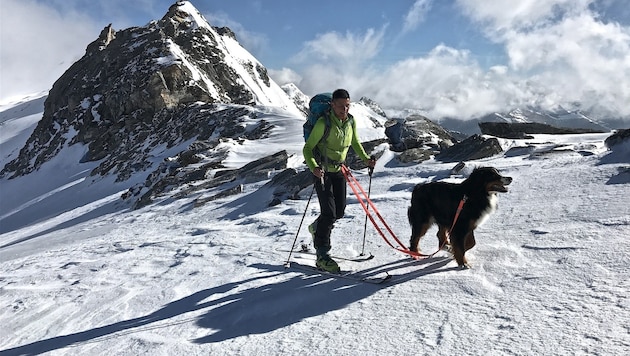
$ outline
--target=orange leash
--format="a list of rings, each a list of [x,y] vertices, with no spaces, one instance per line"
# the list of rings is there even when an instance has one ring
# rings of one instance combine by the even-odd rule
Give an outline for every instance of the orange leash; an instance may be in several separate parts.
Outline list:
[[[468,198],[466,195],[464,195],[460,202],[458,206],[454,220],[451,227],[448,232],[448,236],[450,237],[450,235],[457,221],[461,211],[462,211],[464,205]]]
[[[444,241],[437,251],[427,255],[409,250],[396,236],[395,234],[386,222],[376,207],[357,180],[345,165],[341,165],[341,169],[344,176],[367,216],[374,226],[379,234],[389,246],[398,251],[409,255],[415,259],[432,257],[443,248],[447,241]],[[455,217],[447,235],[450,238],[451,233],[468,198],[465,194],[458,205]],[[400,247],[394,246],[385,235],[385,234],[372,215],[372,212],[377,216],[379,220],[387,231]],[[372,208],[371,213],[369,208]]]
[[[423,254],[418,252],[411,251],[397,238],[395,234],[386,222],[374,204],[370,199],[357,180],[346,166],[342,164],[341,168],[343,175],[357,198],[361,206],[376,229],[379,234],[389,246],[398,251],[417,259],[421,257],[430,257],[439,251],[437,251],[430,255]],[[395,246],[387,237],[372,214],[376,215],[380,222],[391,237],[400,247]]]

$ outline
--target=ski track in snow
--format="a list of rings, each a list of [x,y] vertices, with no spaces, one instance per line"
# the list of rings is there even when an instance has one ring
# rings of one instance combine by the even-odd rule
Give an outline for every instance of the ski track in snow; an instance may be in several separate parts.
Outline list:
[[[60,226],[32,239],[28,227],[0,235],[0,244],[24,237],[24,242],[0,248],[0,354],[151,354],[276,355],[311,353],[345,355],[405,355],[428,354],[505,355],[623,355],[630,350],[629,256],[630,216],[626,197],[630,195],[630,184],[605,184],[620,165],[599,163],[604,151],[590,157],[566,152],[538,157],[498,157],[472,162],[472,166],[492,165],[514,179],[509,192],[500,195],[498,211],[476,231],[477,245],[467,255],[474,268],[460,271],[444,251],[426,260],[414,261],[389,248],[368,223],[365,251],[375,254],[375,258],[363,263],[340,262],[341,266],[368,274],[392,274],[393,280],[378,286],[308,274],[283,267],[288,254],[276,250],[291,248],[302,214],[307,213],[295,246],[311,242],[305,227],[319,214],[315,195],[307,209],[310,187],[302,192],[300,200],[289,200],[258,212],[259,203],[242,200],[242,196],[220,200],[192,209],[191,198],[154,204],[138,211],[121,211],[63,226],[64,214],[48,219],[48,226]],[[431,161],[418,165],[398,166],[384,156],[372,177],[371,199],[402,242],[408,242],[407,208],[414,184],[445,177],[453,165]],[[337,222],[332,238],[334,254],[353,256],[361,253],[365,214],[351,195],[345,218]],[[438,249],[433,227],[420,243],[424,253]],[[366,189],[369,179],[365,172],[353,173]],[[591,139],[601,143],[606,136],[577,136],[562,139]],[[309,257],[293,255],[294,260],[311,264]],[[246,194],[253,191],[259,184],[246,187]],[[448,181],[461,181],[465,176],[454,176]]]

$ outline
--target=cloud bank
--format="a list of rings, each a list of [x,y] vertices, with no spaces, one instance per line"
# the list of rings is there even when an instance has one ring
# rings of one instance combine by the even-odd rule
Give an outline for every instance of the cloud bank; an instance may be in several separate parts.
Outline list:
[[[496,111],[504,111],[526,106],[554,109],[583,110],[591,112],[601,118],[620,118],[630,121],[630,56],[630,27],[616,22],[603,22],[594,7],[613,6],[614,2],[603,3],[586,0],[528,0],[512,2],[477,0],[456,1],[457,9],[488,38],[503,47],[508,60],[505,65],[483,68],[469,50],[439,45],[427,54],[399,61],[383,69],[370,62],[382,53],[374,52],[387,46],[384,42],[386,29],[368,31],[364,34],[326,34],[306,43],[303,50],[295,59],[304,63],[304,57],[316,62],[307,64],[301,75],[300,86],[308,95],[342,83],[357,96],[368,96],[386,107],[421,109],[431,118],[451,117],[464,119],[477,117]],[[425,0],[417,0],[403,20],[403,33],[423,16],[419,9],[428,9],[431,5]],[[325,55],[332,52],[336,54],[334,66]]]
[[[0,18],[1,27],[0,34],[1,49],[0,54],[1,72],[0,79],[0,101],[10,101],[14,98],[26,95],[49,90],[54,82],[77,60],[82,56],[88,43],[94,41],[100,30],[84,15],[71,11],[60,13],[47,6],[42,6],[35,1],[25,0],[3,0],[1,5]]]
[[[623,0],[523,0],[519,1],[455,0],[449,2],[454,15],[467,21],[465,28],[488,40],[502,50],[505,61],[493,66],[478,62],[488,53],[475,53],[473,49],[455,45],[438,44],[429,50],[408,49],[409,56],[388,62],[384,60],[404,36],[417,36],[424,23],[431,20],[432,9],[445,3],[435,0],[416,0],[397,21],[391,19],[366,30],[319,33],[295,50],[295,55],[281,68],[268,67],[270,75],[280,84],[293,82],[308,95],[338,87],[346,87],[356,99],[367,95],[385,108],[400,109],[408,108],[421,110],[432,119],[447,117],[466,119],[521,107],[580,109],[593,113],[598,118],[620,118],[630,122],[630,56],[630,11]],[[50,4],[31,0],[3,0],[0,4],[1,48],[0,103],[7,102],[11,97],[49,90],[54,82],[71,64],[82,56],[87,45],[95,39],[103,26],[85,13],[73,9],[87,8],[78,0],[51,1],[62,6],[62,11],[53,10]],[[95,11],[118,12],[116,28],[130,26],[129,13],[140,12],[149,19],[161,17],[149,0],[139,0],[130,4],[122,0],[113,0],[106,2],[96,2]],[[266,35],[248,31],[245,26],[231,20],[227,14],[204,14],[211,22],[229,26],[248,50],[254,54],[273,50]]]

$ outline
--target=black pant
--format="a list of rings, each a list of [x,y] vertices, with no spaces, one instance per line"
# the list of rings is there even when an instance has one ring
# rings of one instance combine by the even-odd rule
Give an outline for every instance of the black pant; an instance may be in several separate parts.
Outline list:
[[[317,220],[317,227],[314,240],[314,245],[318,255],[327,254],[331,248],[330,237],[334,222],[338,219],[342,218],[345,212],[347,187],[345,179],[342,172],[325,172],[324,184],[321,183],[321,179],[315,177],[314,182],[317,193],[320,206],[320,215]]]

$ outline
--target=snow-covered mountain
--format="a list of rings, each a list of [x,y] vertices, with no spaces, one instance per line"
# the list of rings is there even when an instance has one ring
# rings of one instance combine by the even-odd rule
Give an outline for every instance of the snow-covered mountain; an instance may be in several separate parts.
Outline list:
[[[71,145],[85,145],[87,149],[80,161],[87,162],[102,161],[96,173],[103,175],[116,173],[119,180],[125,180],[137,171],[150,169],[150,150],[162,145],[172,147],[180,142],[190,140],[199,135],[198,131],[204,131],[208,138],[213,136],[212,128],[204,127],[213,119],[204,113],[217,111],[220,103],[251,106],[277,107],[297,117],[301,116],[301,112],[281,88],[269,78],[265,67],[240,46],[229,28],[213,28],[188,1],[180,1],[173,5],[161,20],[151,22],[145,26],[116,31],[110,25],[105,28],[97,40],[87,46],[86,54],[69,68],[55,83],[47,98],[43,117],[18,159],[10,162],[3,168],[1,175],[14,177],[30,173]],[[243,125],[235,119],[234,126]],[[124,162],[134,161],[131,167]],[[159,130],[169,125],[165,132]],[[207,105],[199,107],[199,101]]]
[[[630,194],[630,150],[627,135],[613,140],[618,148],[610,152],[604,142],[611,134],[535,135],[527,139],[496,139],[504,152],[457,166],[430,158],[419,164],[404,160],[383,141],[386,112],[366,97],[351,104],[361,140],[372,142],[379,159],[373,175],[358,169],[353,172],[396,235],[405,242],[410,231],[405,215],[414,184],[432,181],[460,182],[477,166],[493,166],[514,179],[509,192],[499,196],[499,210],[476,231],[477,245],[467,255],[474,268],[462,272],[444,251],[417,262],[390,248],[368,222],[356,198],[349,196],[345,218],[338,221],[333,232],[333,254],[349,256],[372,252],[374,259],[359,263],[340,261],[342,268],[367,276],[393,275],[387,284],[376,286],[286,268],[286,262],[312,264],[311,256],[296,251],[312,243],[305,226],[319,215],[311,185],[294,187],[290,199],[276,199],[273,183],[304,169],[302,127],[308,98],[295,85],[277,86],[266,74],[266,68],[237,44],[230,30],[211,27],[188,1],[177,1],[160,21],[116,32],[109,26],[50,91],[0,108],[0,355],[68,354],[113,355],[148,354],[181,355],[327,354],[353,355],[480,354],[506,355],[625,354],[630,347],[629,260],[630,216],[625,198]],[[433,252],[437,245],[433,228],[421,243],[424,252]],[[414,120],[416,131],[431,131],[432,123],[417,115]],[[505,120],[527,119],[528,113],[516,112]],[[426,134],[437,148],[438,136]]]
[[[240,46],[229,28],[213,28],[188,1],[177,1],[161,20],[151,22],[145,26],[116,31],[107,25],[97,40],[87,46],[86,54],[58,79],[48,95],[31,98],[2,108],[2,154],[0,164],[4,203],[0,209],[1,231],[6,232],[50,216],[78,208],[94,200],[107,199],[115,194],[123,198],[109,201],[118,208],[148,204],[153,198],[194,194],[214,194],[216,189],[232,190],[245,181],[265,179],[276,170],[301,166],[302,130],[308,99],[296,86],[279,87],[269,76],[264,66]],[[383,125],[386,119],[358,102],[351,108],[364,141],[384,138]],[[264,163],[262,168],[247,177],[237,170],[263,157],[273,157],[282,161],[271,165]],[[53,192],[69,190],[77,192],[74,201],[59,205]],[[48,182],[39,183],[26,193],[12,188],[37,182],[42,175],[52,177]],[[244,155],[251,161],[242,161]]]
[[[478,134],[480,131],[478,124],[482,122],[517,123],[537,123],[546,124],[554,127],[561,128],[592,130],[602,132],[607,132],[615,128],[592,119],[586,114],[580,111],[570,111],[559,108],[553,111],[544,110],[532,108],[518,108],[508,112],[499,112],[486,115],[477,119],[463,120],[452,118],[443,118],[436,121],[444,127],[454,132],[458,132],[467,135]]]
[[[480,121],[487,122],[498,122],[502,121],[510,123],[541,123],[562,128],[571,128],[586,129],[606,131],[610,131],[611,129],[600,124],[591,119],[584,113],[580,111],[568,111],[560,108],[552,112],[530,109],[517,109],[507,113],[495,113],[481,118]]]

